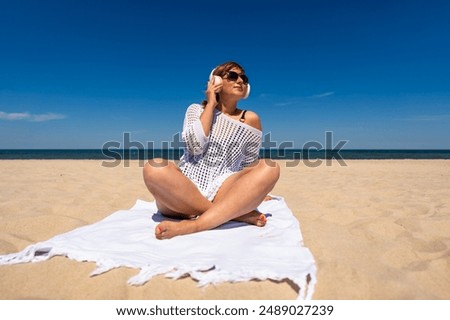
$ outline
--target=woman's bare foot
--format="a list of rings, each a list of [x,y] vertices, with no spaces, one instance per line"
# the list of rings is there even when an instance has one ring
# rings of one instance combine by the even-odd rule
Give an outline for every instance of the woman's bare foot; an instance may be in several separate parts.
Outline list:
[[[178,222],[170,221],[164,221],[157,225],[155,229],[155,235],[157,239],[168,239],[172,238],[176,236],[188,234],[192,233],[197,232],[197,224],[196,220],[183,220]],[[232,220],[246,223],[260,227],[266,226],[267,219],[265,215],[255,210],[251,212]]]
[[[256,210],[254,210],[237,218],[233,219],[233,221],[243,222],[260,227],[262,227],[266,225],[267,219],[265,215],[260,212]]]
[[[180,235],[188,234],[196,232],[196,220],[183,220],[178,222],[168,221],[164,221],[157,225],[155,229],[155,235],[157,239],[169,239],[174,237]]]

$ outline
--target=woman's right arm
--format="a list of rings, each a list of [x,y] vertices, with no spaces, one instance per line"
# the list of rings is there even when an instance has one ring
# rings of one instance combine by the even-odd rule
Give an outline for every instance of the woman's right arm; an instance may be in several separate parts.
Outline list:
[[[202,124],[203,130],[206,136],[209,136],[212,121],[214,112],[213,112],[218,103],[216,97],[216,92],[220,91],[223,85],[222,83],[215,84],[214,81],[208,81],[206,93],[205,92],[207,103],[204,108],[203,112],[200,117],[200,120]]]
[[[202,154],[208,141],[209,141],[209,137],[205,134],[200,117],[203,111],[204,111],[202,106],[198,104],[193,104],[187,109],[185,117],[183,126],[182,139],[188,152],[191,154],[196,155]]]
[[[195,103],[189,107],[186,113],[183,128],[182,138],[189,153],[196,155],[202,154],[209,140],[210,129],[214,113],[214,109],[217,104],[215,91],[221,90],[222,84],[215,84],[209,81],[208,83],[206,94],[207,103],[204,107]]]

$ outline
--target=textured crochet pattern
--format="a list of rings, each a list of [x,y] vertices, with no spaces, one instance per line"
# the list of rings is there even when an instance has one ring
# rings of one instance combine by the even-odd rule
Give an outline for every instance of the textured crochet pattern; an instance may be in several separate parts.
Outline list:
[[[231,118],[225,115],[215,108],[209,136],[205,135],[202,125],[200,121],[200,116],[203,111],[203,106],[198,104],[192,104],[187,108],[183,126],[182,138],[185,144],[184,154],[180,160],[179,166],[183,173],[195,183],[201,192],[208,200],[212,200],[225,179],[234,173],[253,163],[258,159],[262,141],[262,132],[257,129],[237,120]]]

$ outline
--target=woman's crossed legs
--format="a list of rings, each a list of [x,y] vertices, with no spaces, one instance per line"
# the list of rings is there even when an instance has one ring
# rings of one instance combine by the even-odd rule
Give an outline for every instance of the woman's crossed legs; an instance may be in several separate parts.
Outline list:
[[[278,165],[271,160],[267,159],[260,160],[255,164],[240,171],[227,178],[220,188],[217,194],[212,202],[208,201],[199,191],[192,181],[188,179],[174,163],[161,159],[152,159],[144,166],[144,180],[148,189],[153,195],[160,212],[169,217],[181,218],[186,219],[179,222],[163,221],[155,228],[155,234],[158,239],[167,239],[178,235],[187,234],[214,228],[231,220],[241,221],[260,226],[264,226],[266,222],[266,217],[255,209],[272,189],[279,178],[280,170]],[[193,218],[199,216],[194,220]]]

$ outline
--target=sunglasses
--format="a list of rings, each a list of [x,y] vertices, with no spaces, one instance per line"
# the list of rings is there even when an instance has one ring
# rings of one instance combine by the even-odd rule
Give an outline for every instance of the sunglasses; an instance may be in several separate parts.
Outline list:
[[[233,81],[237,81],[239,77],[241,78],[244,84],[248,84],[249,80],[247,76],[244,74],[239,74],[236,72],[232,71],[228,71],[226,74],[228,80]]]

